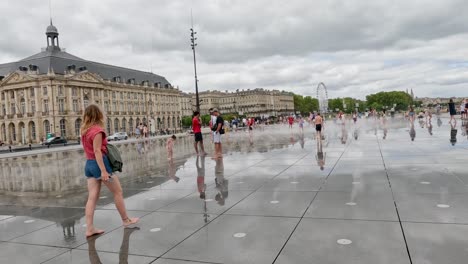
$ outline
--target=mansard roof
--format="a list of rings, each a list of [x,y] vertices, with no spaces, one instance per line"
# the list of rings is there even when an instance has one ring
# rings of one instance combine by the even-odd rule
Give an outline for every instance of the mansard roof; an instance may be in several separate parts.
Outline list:
[[[56,74],[65,74],[72,69],[76,72],[86,70],[97,75],[106,80],[117,81],[123,83],[131,81],[135,84],[140,84],[144,82],[148,82],[148,85],[153,86],[159,83],[160,87],[164,87],[170,84],[165,77],[148,72],[95,62],[86,60],[66,52],[58,47],[58,40],[55,47],[51,48],[50,46],[42,51],[19,61],[4,64],[0,64],[0,78],[19,70],[27,71],[28,69],[33,70],[39,74],[47,74],[51,69]],[[47,45],[51,45],[49,41]]]

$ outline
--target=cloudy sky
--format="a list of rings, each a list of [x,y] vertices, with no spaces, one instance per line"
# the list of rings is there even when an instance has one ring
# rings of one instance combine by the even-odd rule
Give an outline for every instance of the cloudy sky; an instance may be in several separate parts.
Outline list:
[[[322,81],[326,84],[330,97],[351,96],[361,98],[367,94],[381,91],[413,89],[417,96],[468,96],[468,2],[464,0],[449,0],[439,1],[417,0],[372,1],[364,0],[290,0],[286,1],[272,0],[98,0],[84,0],[76,1],[52,0],[52,16],[60,34],[60,43],[68,52],[85,59],[153,72],[164,76],[174,85],[185,91],[194,91],[193,64],[189,38],[190,14],[193,8],[194,25],[198,35],[197,55],[200,90],[229,90],[255,88],[282,89],[306,95],[314,95],[317,84]],[[45,29],[49,22],[49,6],[46,0],[0,1],[0,22],[2,29],[0,36],[0,63],[21,59],[37,52],[46,45]]]

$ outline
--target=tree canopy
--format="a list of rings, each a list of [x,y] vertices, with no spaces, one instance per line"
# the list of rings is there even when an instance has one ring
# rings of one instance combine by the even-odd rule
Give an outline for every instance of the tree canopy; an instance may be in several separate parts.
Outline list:
[[[317,99],[310,96],[304,96],[294,94],[294,107],[296,112],[298,111],[303,115],[314,111],[318,111],[319,107],[319,103]]]
[[[393,91],[389,92],[381,92],[373,94],[366,96],[367,104],[368,108],[374,108],[377,110],[382,110],[385,106],[390,110],[395,104],[395,110],[407,110],[408,106],[414,104],[413,100],[411,96],[405,92],[401,91]]]
[[[350,97],[329,99],[328,106],[329,111],[333,112],[337,109],[344,112],[349,113],[354,112],[357,107],[360,113],[368,109],[373,108],[379,111],[383,110],[385,106],[389,111],[395,104],[395,110],[399,111],[407,109],[409,105],[415,105],[416,107],[420,106],[421,102],[413,100],[411,96],[405,92],[401,91],[393,91],[389,92],[380,92],[366,96],[366,101]],[[294,94],[294,100],[295,112],[299,111],[302,115],[307,113],[319,110],[319,103],[317,99],[309,96],[303,96]]]

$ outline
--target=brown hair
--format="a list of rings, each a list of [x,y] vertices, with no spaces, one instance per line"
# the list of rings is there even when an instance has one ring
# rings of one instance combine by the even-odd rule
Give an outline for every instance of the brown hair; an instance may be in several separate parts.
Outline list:
[[[95,104],[91,104],[85,109],[83,117],[83,122],[80,131],[83,136],[89,128],[95,125],[97,125],[103,128],[104,128],[104,116],[103,112],[99,106]]]

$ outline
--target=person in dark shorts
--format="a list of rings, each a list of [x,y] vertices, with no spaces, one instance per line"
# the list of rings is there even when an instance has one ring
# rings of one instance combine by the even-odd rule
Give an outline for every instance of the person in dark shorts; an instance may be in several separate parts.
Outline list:
[[[322,130],[322,124],[316,124],[316,130],[317,132],[321,132]]]
[[[450,123],[452,123],[452,120],[455,121],[455,125],[456,123],[456,119],[454,118],[456,114],[455,102],[454,104],[453,99],[450,99],[448,104],[449,108],[450,118]]]
[[[83,122],[80,128],[82,145],[87,160],[86,161],[84,170],[87,180],[88,194],[88,198],[85,209],[86,223],[86,237],[101,235],[105,231],[94,227],[94,215],[97,203],[100,196],[101,186],[104,184],[114,196],[114,203],[120,215],[124,227],[128,227],[137,223],[140,218],[130,218],[127,213],[121,185],[117,175],[112,175],[113,172],[108,158],[107,139],[104,129],[105,125],[105,121],[104,113],[98,105],[92,104],[85,108],[83,118]]]
[[[200,114],[198,111],[195,111],[193,116],[192,123],[192,127],[194,134],[195,141],[194,143],[194,147],[197,154],[198,155],[204,155],[206,154],[204,149],[203,138],[201,131],[201,127]],[[202,153],[199,153],[198,148],[198,144],[200,144],[201,152]]]
[[[317,117],[316,115],[315,119],[316,133],[317,131],[316,135],[318,139],[322,139],[322,133],[321,135],[323,124],[323,119],[321,115],[319,114],[321,113],[317,113]]]

